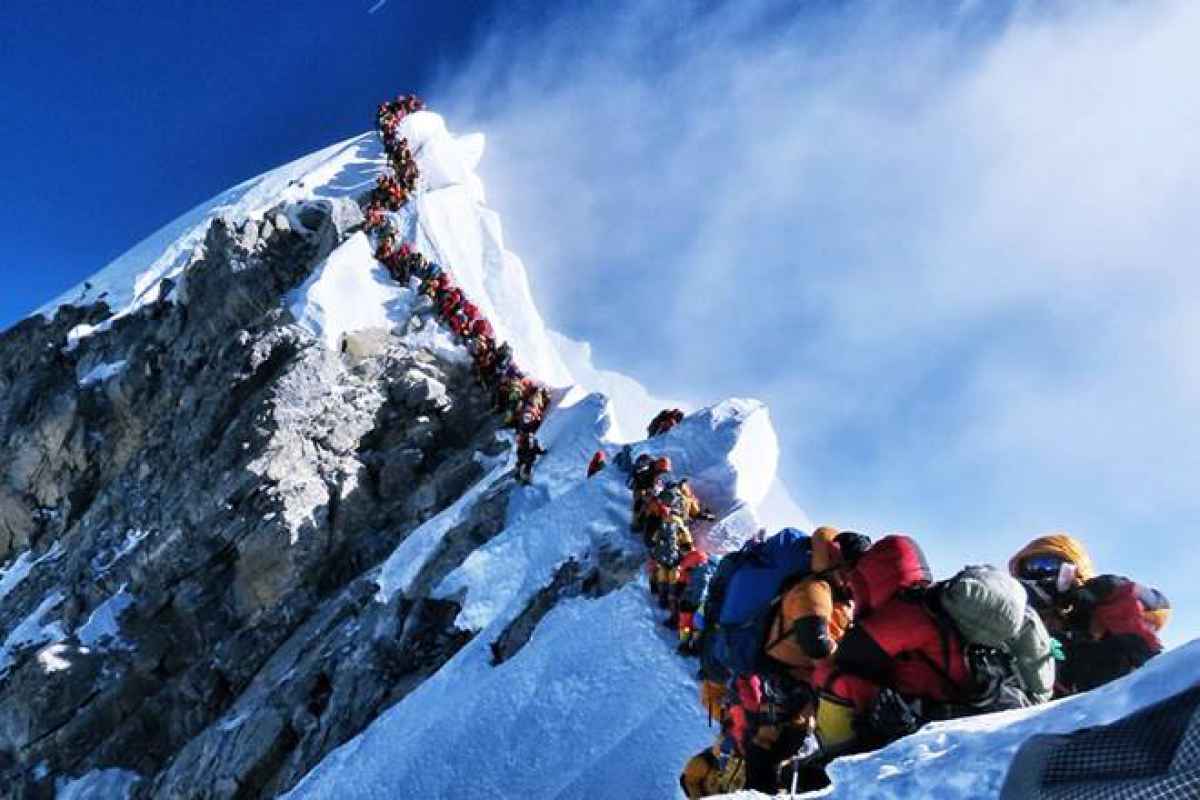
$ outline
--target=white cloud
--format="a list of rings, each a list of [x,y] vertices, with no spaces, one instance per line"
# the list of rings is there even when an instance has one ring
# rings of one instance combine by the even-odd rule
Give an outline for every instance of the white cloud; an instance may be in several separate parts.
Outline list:
[[[514,249],[526,256],[540,304],[554,327],[592,344],[601,362],[629,372],[653,393],[706,402],[729,394],[766,398],[782,441],[784,474],[800,502],[817,520],[867,528],[906,527],[921,535],[945,569],[968,558],[997,560],[1038,530],[1070,526],[1091,540],[1103,567],[1158,583],[1183,606],[1200,604],[1200,591],[1165,552],[1189,552],[1200,509],[1193,487],[1200,463],[1198,336],[1200,180],[1200,4],[1181,1],[1035,4],[1004,15],[994,3],[963,3],[956,14],[924,15],[911,4],[881,3],[792,15],[782,3],[598,5],[559,17],[546,28],[502,26],[438,99],[489,132],[492,150],[482,169]],[[1183,614],[1187,636],[1200,632],[1200,614]]]

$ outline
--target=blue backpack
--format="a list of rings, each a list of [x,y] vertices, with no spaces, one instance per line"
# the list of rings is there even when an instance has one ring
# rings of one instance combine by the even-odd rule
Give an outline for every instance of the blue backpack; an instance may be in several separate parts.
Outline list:
[[[681,610],[696,612],[702,610],[711,582],[717,571],[720,561],[713,555],[706,562],[692,569],[685,589],[679,603]]]
[[[709,585],[703,615],[707,622],[701,641],[701,667],[707,679],[725,683],[737,675],[758,672],[764,637],[770,620],[773,603],[789,580],[808,574],[811,568],[811,540],[807,534],[792,528],[786,528],[765,540],[748,542],[742,549],[723,558]]]

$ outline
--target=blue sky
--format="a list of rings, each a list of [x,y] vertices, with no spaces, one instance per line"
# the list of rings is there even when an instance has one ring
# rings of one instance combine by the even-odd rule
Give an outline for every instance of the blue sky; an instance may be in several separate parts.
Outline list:
[[[0,325],[14,321],[188,207],[264,169],[365,129],[378,99],[409,87],[425,93],[456,129],[480,128],[490,139],[482,169],[491,203],[503,214],[510,247],[526,260],[541,310],[557,330],[592,343],[599,366],[628,372],[657,394],[704,404],[734,394],[767,399],[781,437],[783,477],[813,520],[870,531],[907,530],[922,539],[943,574],[968,561],[999,561],[1038,532],[1064,528],[1086,539],[1100,567],[1160,585],[1180,607],[1170,640],[1200,634],[1193,531],[1200,527],[1200,447],[1196,243],[1200,196],[1199,9],[1186,2],[737,3],[447,4],[388,3],[372,15],[371,4],[288,3],[257,13],[240,4],[166,4],[153,18],[115,2],[75,10],[25,6],[0,32],[4,108],[0,144],[12,157],[2,235],[5,290],[0,297]]]
[[[487,23],[491,2],[432,3],[391,1],[370,15],[375,0],[299,0],[267,4],[174,0],[152,4],[101,0],[73,4],[27,3],[6,10],[0,30],[0,147],[6,155],[3,196],[10,211],[0,221],[0,254],[5,282],[0,301],[0,326],[6,326],[95,271],[153,230],[223,189],[275,166],[371,127],[375,104],[403,88],[427,90],[434,72],[463,54],[478,25]]]

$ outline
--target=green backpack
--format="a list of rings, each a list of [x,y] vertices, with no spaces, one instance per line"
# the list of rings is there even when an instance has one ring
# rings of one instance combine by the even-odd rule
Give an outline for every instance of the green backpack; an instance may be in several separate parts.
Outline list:
[[[1046,702],[1052,695],[1055,673],[1050,637],[1036,611],[1029,606],[1025,588],[1006,572],[988,565],[967,567],[941,585],[939,593],[940,605],[966,643],[996,651],[1005,656],[1015,677],[1032,703]]]

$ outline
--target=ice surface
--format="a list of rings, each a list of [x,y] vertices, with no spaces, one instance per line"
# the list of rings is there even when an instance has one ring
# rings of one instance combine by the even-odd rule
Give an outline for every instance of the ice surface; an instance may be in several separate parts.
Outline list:
[[[433,596],[455,598],[462,606],[455,624],[478,635],[430,679],[368,727],[364,733],[327,757],[290,796],[297,798],[387,798],[401,785],[410,796],[577,798],[677,797],[676,769],[714,735],[696,700],[695,663],[675,654],[673,637],[658,623],[659,613],[648,605],[642,581],[601,598],[561,601],[538,625],[530,642],[502,665],[491,666],[489,646],[572,559],[585,569],[597,562],[602,550],[639,554],[641,545],[629,530],[629,496],[624,473],[613,466],[588,480],[583,469],[597,446],[615,453],[618,445],[607,438],[610,408],[604,397],[576,389],[562,395],[539,435],[549,452],[538,465],[532,486],[517,490],[506,529],[470,555],[434,589]],[[747,448],[766,448],[773,440],[763,406],[750,401],[730,401],[696,413],[670,434],[643,446],[668,450],[682,474],[697,475],[697,487],[719,511],[745,505],[772,476],[738,466]],[[380,574],[381,600],[407,588],[444,535],[509,466],[500,464],[458,504],[425,524],[399,546]]]
[[[27,647],[62,641],[66,634],[60,621],[47,619],[52,611],[61,604],[66,595],[60,590],[55,590],[46,596],[35,610],[13,629],[0,647],[0,675],[7,673],[14,661],[14,654],[19,650]]]
[[[60,780],[56,787],[56,800],[128,800],[133,789],[141,780],[140,776],[134,772],[113,768],[114,769],[94,770],[74,780]]]
[[[629,529],[630,497],[622,471],[612,467],[587,480],[583,469],[604,425],[605,407],[599,395],[589,395],[570,407],[550,415],[542,438],[548,453],[545,473],[539,464],[532,489],[540,485],[548,501],[540,505],[528,502],[506,529],[473,553],[435,589],[435,596],[458,598],[463,607],[455,623],[461,628],[475,630],[511,621],[539,589],[550,584],[556,569],[572,557],[584,562],[602,549],[629,549],[633,540]],[[745,479],[732,460],[750,446],[762,446],[764,406],[750,401],[727,401],[692,415],[667,435],[653,439],[655,451],[669,453],[678,475],[692,476],[697,494],[719,514],[753,500],[740,490],[759,491],[754,481]],[[568,468],[556,468],[550,458],[561,450]]]
[[[429,560],[437,551],[447,533],[464,520],[474,505],[511,467],[508,459],[493,466],[489,472],[455,502],[411,532],[384,563],[376,580],[379,587],[377,598],[380,602],[388,602],[397,592],[408,593],[414,581]]]
[[[101,363],[91,369],[78,380],[79,386],[85,388],[104,383],[124,371],[128,363],[124,359],[109,363]]]
[[[510,497],[507,513],[508,524],[546,504],[570,489],[586,477],[586,466],[597,449],[605,449],[611,458],[616,450],[607,439],[611,424],[611,407],[604,395],[587,394],[577,386],[567,391],[558,393],[550,413],[537,435],[547,453],[538,460],[531,485],[517,488]]]
[[[641,588],[632,585],[597,600],[566,600],[541,621],[530,644],[497,668],[489,664],[488,636],[475,637],[452,661],[353,740],[332,753],[288,795],[295,800],[371,800],[397,797],[400,786],[404,797],[587,798],[593,800],[678,797],[675,767],[706,744],[712,734],[696,700],[692,663],[675,655]]]
[[[127,591],[127,587],[123,585],[118,592],[110,597],[94,609],[86,621],[76,633],[81,644],[90,647],[124,648],[129,646],[120,636],[120,617],[135,601],[134,596]]]

